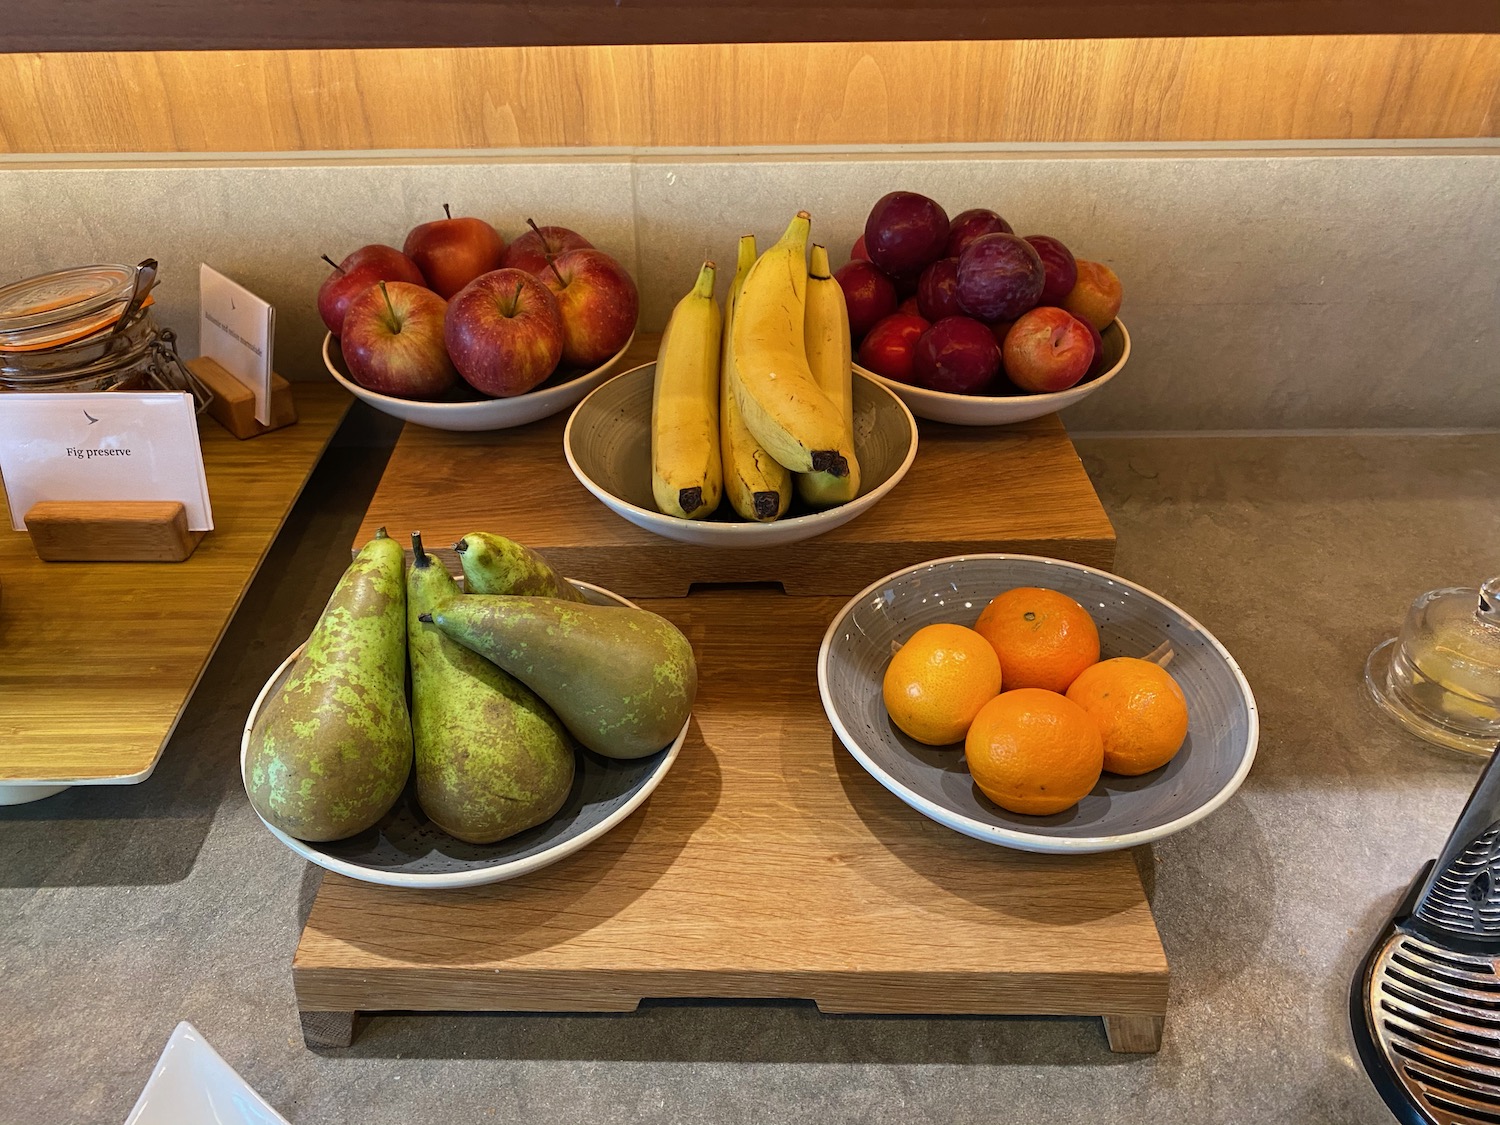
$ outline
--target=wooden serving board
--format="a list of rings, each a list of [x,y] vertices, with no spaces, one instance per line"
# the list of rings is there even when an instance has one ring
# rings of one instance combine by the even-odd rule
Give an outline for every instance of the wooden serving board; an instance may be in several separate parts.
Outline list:
[[[0,568],[6,587],[0,627],[7,653],[0,665],[0,803],[27,797],[21,786],[140,782],[150,773],[231,617],[352,399],[332,384],[298,387],[301,422],[244,444],[210,419],[200,419],[199,430],[216,526],[186,562],[42,562],[26,532],[0,531]]]
[[[740,588],[644,603],[682,627],[698,655],[701,685],[691,732],[677,763],[642,810],[583,852],[523,879],[476,889],[421,893],[324,877],[292,966],[295,990],[310,1045],[348,1044],[356,1011],[630,1011],[647,997],[811,998],[824,1012],[1101,1015],[1115,1050],[1151,1051],[1158,1047],[1169,982],[1166,960],[1134,861],[1128,852],[1075,858],[1026,855],[960,836],[907,807],[875,782],[835,740],[821,706],[814,667],[823,632],[843,601]]]
[[[1051,556],[1108,569],[1114,561],[1115,534],[1060,420],[1055,415],[1008,427],[959,427],[921,421],[918,455],[906,478],[871,511],[842,527],[798,544],[748,549],[705,548],[674,542],[629,524],[592,497],[572,475],[561,453],[565,414],[514,429],[484,433],[443,432],[409,424],[403,429],[358,535],[360,545],[383,525],[399,540],[420,529],[427,548],[457,571],[452,544],[471,531],[496,531],[540,551],[564,574],[595,582],[627,597],[684,597],[694,584],[774,582],[790,594],[850,596],[885,575],[916,562],[959,554],[1003,551]],[[654,360],[659,336],[639,336],[620,369]]]

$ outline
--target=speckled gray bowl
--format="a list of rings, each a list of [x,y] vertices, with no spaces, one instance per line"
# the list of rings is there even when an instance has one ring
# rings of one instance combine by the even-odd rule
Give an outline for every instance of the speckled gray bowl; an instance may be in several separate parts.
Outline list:
[[[869,510],[900,483],[916,457],[918,434],[914,416],[896,395],[873,378],[856,373],[853,382],[854,445],[862,472],[860,495],[846,504],[813,512],[794,495],[788,513],[780,519],[763,523],[740,520],[726,498],[709,520],[685,520],[659,513],[653,500],[650,431],[655,364],[650,363],[618,375],[585,398],[570,417],[564,433],[564,453],[570,468],[583,486],[611,510],[634,525],[676,541],[702,546],[735,547],[768,547],[805,540],[846,524]]]
[[[1109,851],[1159,840],[1203,819],[1230,798],[1250,770],[1258,742],[1258,715],[1250,688],[1234,659],[1209,632],[1171,603],[1117,576],[1065,561],[1022,555],[977,555],[942,559],[898,571],[856,595],[836,616],[823,639],[817,671],[824,708],[841,742],[882,785],[919,812],[967,836],[1022,850],[1068,854]],[[1046,586],[1071,596],[1089,610],[1100,629],[1102,657],[1145,655],[1167,640],[1176,654],[1169,667],[1187,699],[1190,721],[1185,747],[1164,767],[1133,779],[1105,774],[1095,789],[1073,808],[1047,817],[1008,813],[985,798],[970,779],[960,743],[946,748],[927,747],[901,734],[888,719],[880,688],[894,642],[904,642],[920,627],[943,621],[972,626],[992,596],[1018,586]]]
[[[468,844],[453,838],[433,824],[417,803],[414,776],[393,808],[372,829],[334,842],[309,842],[295,839],[262,819],[267,829],[291,850],[323,868],[363,881],[390,886],[432,889],[466,887],[512,879],[546,867],[587,846],[619,824],[646,800],[676,760],[687,734],[690,718],[672,744],[650,757],[633,760],[612,760],[578,749],[574,783],[563,808],[546,823],[491,845]],[[242,736],[242,781],[250,732],[265,701],[285,682],[302,645],[271,676],[253,705]],[[588,583],[574,582],[591,603],[631,605],[627,600]]]

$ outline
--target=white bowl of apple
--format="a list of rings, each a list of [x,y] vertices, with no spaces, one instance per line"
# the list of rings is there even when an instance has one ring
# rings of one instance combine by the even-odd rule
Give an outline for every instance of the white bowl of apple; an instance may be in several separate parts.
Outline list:
[[[1058,239],[1044,235],[1018,236],[998,213],[979,207],[950,218],[938,203],[916,193],[897,191],[877,200],[848,262],[836,272],[848,305],[856,369],[884,383],[920,418],[960,425],[996,425],[1030,420],[1074,404],[1097,392],[1119,373],[1130,355],[1130,337],[1117,315],[1123,295],[1119,279],[1106,264],[1078,258]]]
[[[447,431],[502,430],[539,420],[572,407],[614,372],[634,338],[639,303],[635,283],[619,263],[567,228],[534,226],[508,246],[493,226],[479,219],[450,217],[419,225],[409,233],[402,251],[382,244],[363,247],[341,261],[319,291],[318,309],[329,331],[323,346],[324,363],[335,379],[359,399],[402,420]]]

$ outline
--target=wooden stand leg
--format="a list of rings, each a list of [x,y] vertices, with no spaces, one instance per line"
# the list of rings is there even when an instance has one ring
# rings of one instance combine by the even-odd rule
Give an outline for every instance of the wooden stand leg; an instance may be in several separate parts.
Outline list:
[[[1110,1049],[1118,1053],[1153,1053],[1160,1050],[1163,1035],[1164,1017],[1135,1015],[1125,1016],[1111,1016],[1105,1015],[1103,1021]]]
[[[352,1045],[356,1012],[352,1011],[299,1011],[305,1045],[311,1048],[347,1047]]]

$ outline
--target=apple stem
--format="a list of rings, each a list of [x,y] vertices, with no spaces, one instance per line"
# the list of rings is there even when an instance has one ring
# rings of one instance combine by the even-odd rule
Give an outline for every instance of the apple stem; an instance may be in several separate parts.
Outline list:
[[[522,281],[517,283],[517,288],[512,300],[512,311],[514,312],[518,306],[520,296],[524,287],[524,281]]]
[[[558,270],[552,255],[548,251],[544,246],[543,253],[548,265],[552,272],[559,282],[561,287],[566,288],[567,283]]]
[[[448,219],[452,219],[450,207],[448,203],[444,203],[443,207],[445,215]]]
[[[393,332],[399,333],[401,325],[390,299],[386,283],[383,279],[378,284],[390,315]]]
[[[345,272],[342,266],[335,262],[327,255],[325,254],[320,255],[321,260],[326,262],[341,274]]]

